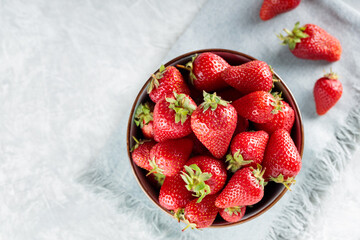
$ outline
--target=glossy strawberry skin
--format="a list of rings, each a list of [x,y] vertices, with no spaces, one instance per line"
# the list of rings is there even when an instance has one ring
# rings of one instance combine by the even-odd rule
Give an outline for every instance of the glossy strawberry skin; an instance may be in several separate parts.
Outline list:
[[[288,131],[283,129],[279,129],[274,132],[270,137],[265,153],[263,162],[262,163],[263,168],[265,168],[264,179],[268,179],[271,177],[275,178],[282,174],[285,180],[290,177],[295,177],[299,173],[302,164],[300,155]]]
[[[170,140],[158,143],[151,149],[150,154],[150,158],[151,160],[155,159],[155,161],[158,167],[163,170],[162,174],[166,176],[173,176],[177,174],[181,170],[188,159],[192,151],[193,145],[193,141],[187,138]]]
[[[143,125],[143,127],[141,128],[144,138],[149,139],[154,139],[154,134],[153,121],[151,121],[148,123]]]
[[[228,183],[219,195],[216,200],[215,205],[219,208],[224,208],[237,206],[252,205],[260,201],[264,195],[264,191],[263,187],[256,178],[250,168],[242,168],[233,175]]]
[[[343,89],[341,82],[336,78],[337,79],[332,79],[325,77],[318,79],[316,83],[315,84],[313,92],[315,101],[317,115],[323,115],[331,109],[338,101],[340,99],[342,95]]]
[[[194,223],[196,224],[196,228],[205,228],[210,226],[214,221],[216,217],[218,212],[218,208],[215,206],[215,202],[217,195],[208,195],[199,203],[198,204],[196,199],[195,199],[191,201],[186,205],[184,213],[185,215],[185,219],[187,219],[190,223]]]
[[[181,208],[185,208],[186,204],[190,202],[190,201],[195,198],[192,196],[192,192],[188,191],[185,186],[185,184],[183,180],[180,175],[181,174],[176,174],[176,175],[168,177],[166,177],[162,186],[161,187],[159,195],[159,201],[160,205],[169,210],[171,210],[175,211]]]
[[[264,91],[257,91],[248,94],[233,102],[232,104],[235,108],[238,114],[244,118],[257,123],[263,123],[271,121],[274,116],[272,111],[275,107],[271,104],[275,101],[273,96],[269,93]]]
[[[195,87],[200,90],[213,91],[221,89],[228,86],[221,78],[221,72],[225,70],[226,68],[230,66],[224,59],[217,55],[208,51],[197,56],[193,63],[193,67],[192,72],[195,77],[192,80]]]
[[[209,109],[204,112],[202,108],[198,107],[193,113],[191,117],[191,127],[196,136],[205,147],[210,151],[213,156],[217,158],[221,158],[225,155],[227,150],[236,127],[237,121],[237,114],[235,108],[231,104],[227,104],[227,106],[218,105],[218,107],[214,111]]]
[[[234,213],[230,215],[229,212],[225,211],[225,209],[219,209],[219,213],[222,218],[226,221],[231,223],[240,221],[245,214],[246,210],[246,206],[242,206],[244,207],[241,207],[241,211],[236,214],[237,213]]]
[[[264,91],[269,92],[272,88],[273,83],[272,72],[270,68],[267,63],[258,60],[254,60],[238,66],[231,66],[222,72],[221,76],[224,81],[228,84],[236,89],[243,94],[247,94],[256,91]]]
[[[185,82],[183,77],[178,69],[173,66],[168,66],[163,73],[163,75],[159,80],[158,78],[159,85],[158,87],[154,87],[150,93],[149,94],[150,97],[152,101],[156,103],[157,102],[163,98],[168,96],[172,96],[173,92],[180,93],[178,94],[183,93],[189,95],[190,91],[186,83]]]
[[[135,149],[134,150],[131,155],[133,160],[136,165],[142,168],[147,170],[151,170],[152,168],[149,163],[150,157],[150,152],[153,146],[155,146],[156,142],[152,140],[151,141],[147,141],[141,144]]]
[[[264,0],[260,10],[260,18],[265,21],[270,19],[278,15],[279,14],[289,11],[295,8],[300,4],[301,0],[279,0],[275,1],[271,0]]]
[[[227,179],[227,171],[224,162],[220,160],[207,156],[198,156],[191,158],[187,161],[185,165],[188,166],[195,164],[201,169],[203,173],[208,173],[212,174],[211,178],[204,182],[210,187],[210,191],[209,195],[212,195],[218,193],[223,187],[224,186]]]
[[[290,50],[296,57],[304,59],[319,60],[326,60],[331,62],[340,60],[342,49],[341,45],[338,39],[328,33],[323,29],[316,25],[312,24],[306,24],[304,32],[310,36],[306,38],[302,38],[300,43],[297,43],[295,48],[292,50]]]
[[[251,167],[257,168],[257,164],[261,164],[263,159],[267,143],[269,138],[269,134],[264,131],[258,131],[256,132],[243,132],[235,136],[232,141],[230,147],[232,156],[239,151],[243,158],[243,159],[247,161],[252,160],[253,162],[242,167],[248,167],[253,166]]]
[[[175,114],[176,114],[174,110],[169,108],[170,103],[164,98],[157,102],[155,106],[153,115],[154,121],[154,137],[155,141],[160,142],[171,139],[176,139],[184,137],[188,135],[192,132],[191,127],[191,122],[189,115],[187,119],[184,123],[179,122],[177,124],[175,121]],[[195,108],[197,106],[190,96],[186,95],[186,97],[190,99],[190,104],[194,105]],[[175,99],[174,96],[169,96],[169,98]]]
[[[275,130],[280,129],[284,129],[290,133],[293,126],[295,118],[295,114],[294,111],[289,104],[284,101],[281,101],[282,104],[281,111],[274,115],[273,119],[266,123],[255,123],[254,125],[257,130],[263,130],[270,134],[274,132]]]

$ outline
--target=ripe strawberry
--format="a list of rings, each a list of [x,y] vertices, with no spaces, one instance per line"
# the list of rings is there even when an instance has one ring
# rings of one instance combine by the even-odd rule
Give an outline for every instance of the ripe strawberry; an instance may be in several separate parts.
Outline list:
[[[251,92],[258,91],[262,90],[268,92],[272,89],[273,83],[273,75],[271,70],[269,66],[264,61],[254,60],[256,61],[251,61],[241,65],[237,66],[231,66],[224,70],[221,74],[222,79],[228,84],[236,89],[243,94],[247,94]]]
[[[295,114],[294,111],[289,104],[284,101],[281,101],[281,106],[282,104],[281,110],[275,115],[274,116],[272,120],[266,123],[256,123],[254,124],[255,128],[259,130],[263,130],[270,134],[274,132],[275,130],[280,129],[285,129],[285,130],[290,132],[294,123],[295,118]]]
[[[263,91],[257,91],[248,94],[241,98],[233,102],[232,104],[235,108],[238,114],[243,117],[257,123],[263,123],[271,121],[274,116],[281,110],[281,99],[277,93],[273,93],[273,95],[267,92]]]
[[[313,92],[315,100],[317,114],[322,115],[323,115],[331,108],[335,105],[342,95],[343,89],[342,85],[338,78],[337,74],[331,72],[327,74],[322,78],[318,79],[315,84]]]
[[[211,94],[204,92],[204,101],[193,113],[191,117],[191,127],[196,136],[211,153],[215,158],[221,158],[225,155],[236,127],[237,119],[237,114],[235,108],[230,104],[214,94]]]
[[[297,22],[292,32],[287,29],[283,30],[289,35],[285,37],[281,33],[278,37],[282,40],[284,45],[289,45],[289,49],[296,57],[305,59],[318,60],[326,60],[331,62],[339,60],[342,52],[342,48],[339,40],[328,33],[323,29],[313,24],[307,24],[302,27],[299,27],[299,22]]]
[[[249,122],[248,120],[244,118],[239,115],[238,116],[237,121],[237,125],[235,130],[234,135],[236,135],[247,130],[249,127]]]
[[[227,173],[224,162],[220,160],[207,156],[198,156],[190,159],[185,163],[184,171],[181,175],[186,184],[186,188],[190,191],[195,192],[194,196],[199,198],[198,201],[199,202],[207,195],[212,195],[218,193],[223,187],[227,179]]]
[[[180,65],[177,66],[182,67],[188,69],[190,72],[190,79],[193,84],[197,89],[207,91],[211,91],[218,90],[227,86],[227,85],[221,78],[221,72],[230,66],[224,59],[217,55],[213,53],[209,52],[205,52],[195,56],[192,59],[192,61],[188,62],[185,67]]]
[[[302,164],[300,155],[288,131],[282,129],[277,130],[271,135],[267,146],[262,164],[266,170],[263,178],[274,181],[278,183],[283,183],[289,189],[289,184],[295,182],[294,177],[299,173]]]
[[[240,206],[234,206],[236,207],[232,207],[223,209],[219,209],[219,213],[224,220],[228,222],[236,222],[240,221],[243,216],[245,215],[246,207],[247,206],[238,207]]]
[[[148,87],[147,91],[152,101],[156,103],[157,102],[164,97],[171,95],[175,92],[179,94],[182,93],[189,95],[190,91],[178,69],[172,66],[165,67],[163,64],[155,75],[152,75],[152,79]]]
[[[191,229],[197,228],[197,229],[209,227],[214,221],[216,217],[218,212],[218,208],[215,206],[215,202],[217,195],[209,195],[204,198],[200,203],[197,203],[197,200],[195,199],[189,202],[186,206],[184,210],[184,214],[183,218],[184,222],[188,224],[183,230],[183,231],[187,229],[189,227],[193,228]]]
[[[134,121],[137,126],[140,126],[141,129],[145,138],[150,139],[154,139],[153,120],[153,109],[154,107],[152,103],[148,102],[144,103],[146,104],[139,104],[135,112]]]
[[[264,131],[259,131],[255,132],[243,132],[235,136],[232,141],[230,146],[231,154],[228,154],[226,158],[226,162],[229,162],[228,167],[232,172],[236,172],[239,168],[244,167],[248,167],[250,166],[255,167],[262,162],[269,137],[268,133]]]
[[[180,175],[181,174],[177,174],[173,176],[166,177],[162,186],[160,190],[159,197],[159,201],[160,205],[169,210],[177,211],[177,210],[181,208],[185,208],[186,204],[195,198],[192,196],[192,192],[188,191],[182,178]]]
[[[191,127],[191,122],[190,117],[188,118],[197,107],[194,101],[188,95],[182,94],[177,94],[175,91],[172,96],[160,100],[156,103],[153,116],[154,120],[154,139],[159,142],[161,142],[170,139],[175,139],[184,137],[188,135],[192,132]]]
[[[149,174],[154,172],[157,173],[161,173],[167,176],[173,176],[177,174],[181,170],[188,159],[192,151],[193,145],[192,140],[185,138],[181,139],[169,140],[162,142],[158,143],[151,149],[150,154],[150,164],[152,168]]]
[[[130,150],[132,151],[131,155],[133,160],[136,165],[142,168],[147,170],[151,170],[152,168],[150,165],[149,160],[150,162],[150,151],[152,148],[156,143],[155,141],[151,140],[146,140],[138,141],[134,136],[133,138],[136,143],[134,147]]]
[[[265,21],[270,19],[276,16],[277,15],[291,10],[294,9],[300,4],[301,0],[279,0],[275,1],[271,0],[264,0],[260,10],[260,18]]]
[[[225,208],[239,206],[248,205],[252,205],[260,201],[264,194],[264,180],[262,176],[264,173],[264,171],[261,172],[261,168],[255,170],[251,168],[244,168],[239,170],[233,175],[228,183],[219,195],[216,200],[215,205],[219,208]]]

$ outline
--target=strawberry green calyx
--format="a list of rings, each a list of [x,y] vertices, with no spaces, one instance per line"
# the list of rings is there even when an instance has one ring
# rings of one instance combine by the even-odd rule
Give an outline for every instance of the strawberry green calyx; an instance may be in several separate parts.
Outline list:
[[[234,155],[228,154],[226,157],[226,162],[228,162],[228,165],[227,170],[229,170],[234,173],[235,172],[243,166],[249,164],[253,162],[253,160],[247,160],[249,161],[244,160],[242,155],[240,154],[240,150],[238,150]]]
[[[147,139],[142,140],[138,140],[135,136],[133,136],[134,142],[135,140],[135,145],[131,148],[130,152],[132,152],[136,149],[142,144],[146,142],[152,141]]]
[[[158,80],[162,78],[166,68],[165,67],[164,65],[161,65],[158,72],[156,74],[152,74],[152,80],[151,80],[149,85],[147,89],[147,93],[150,94],[155,87],[156,89],[159,85],[159,81]]]
[[[282,111],[282,107],[284,106],[281,101],[282,100],[281,95],[282,95],[281,91],[280,93],[276,92],[273,92],[272,94],[274,98],[273,102],[271,102],[271,105],[274,107],[272,111],[271,112],[272,114],[276,114],[280,111]]]
[[[186,187],[189,191],[193,191],[194,192],[193,196],[198,197],[197,203],[201,202],[203,198],[211,192],[210,188],[211,187],[204,182],[211,178],[212,174],[208,173],[203,173],[199,167],[195,164],[191,164],[190,166],[184,166],[186,172],[182,172],[181,176],[185,183],[186,183]]]
[[[252,171],[255,177],[258,181],[259,185],[262,185],[260,186],[264,187],[264,180],[263,175],[265,172],[265,167],[263,170],[262,167],[260,164],[257,164],[257,169],[255,169],[252,167],[249,168],[252,170]]]
[[[275,87],[274,83],[276,82],[280,82],[279,78],[275,75],[274,70],[272,66],[268,65],[272,74],[272,79],[273,83],[272,87],[273,89]]]
[[[176,99],[170,98],[166,98],[166,101],[170,103],[168,107],[176,112],[175,117],[175,123],[177,123],[181,121],[181,125],[182,124],[186,121],[187,117],[191,115],[192,113],[196,108],[196,106],[190,103],[190,99],[184,94],[178,94],[175,92],[173,93],[175,98]]]
[[[289,30],[285,28],[284,30],[288,35],[289,36],[284,36],[281,34],[277,35],[279,39],[283,41],[282,44],[284,45],[288,45],[290,50],[296,49],[295,48],[297,43],[300,43],[302,38],[306,38],[310,36],[304,32],[306,28],[306,26],[299,27],[300,23],[298,22],[297,22],[294,27],[292,31]]]
[[[331,71],[333,70],[330,70],[330,73],[325,74],[324,77],[332,80],[337,80],[338,79],[338,75],[335,73]]]
[[[135,112],[134,121],[136,125],[136,126],[140,126],[140,128],[143,128],[143,126],[148,124],[149,122],[153,120],[153,114],[151,111],[150,105],[147,101],[145,104],[140,104],[137,108]]]
[[[296,181],[293,177],[289,177],[285,180],[283,175],[281,174],[279,174],[278,177],[275,178],[271,177],[270,180],[275,182],[278,183],[282,183],[287,189],[291,191],[290,186],[290,184],[295,184],[296,182]]]
[[[235,206],[233,207],[229,207],[224,209],[225,213],[226,211],[231,217],[233,214],[237,215],[241,214],[241,208],[244,206]]]
[[[150,170],[146,176],[147,176],[153,173],[158,173],[163,175],[163,169],[159,168],[157,164],[156,165],[155,157],[151,160],[149,160],[149,163],[152,168],[152,170]]]
[[[194,80],[196,80],[196,77],[194,73],[193,72],[193,63],[197,57],[198,55],[199,54],[195,54],[192,58],[192,60],[188,62],[185,66],[181,65],[177,65],[177,67],[188,70],[190,72],[189,74],[190,80],[192,85],[194,85]]]
[[[216,95],[216,92],[212,94],[208,93],[204,91],[203,92],[204,101],[200,106],[202,109],[203,107],[203,112],[206,112],[209,108],[213,111],[215,111],[218,105],[221,105],[226,107],[229,102],[224,100],[220,97]]]
[[[161,187],[163,184],[165,179],[165,175],[164,175],[160,173],[152,173],[154,176],[154,178],[159,184]]]
[[[184,213],[184,208],[182,208],[178,209],[175,213],[174,211],[174,218],[177,219],[178,222],[182,221],[180,220],[184,221],[185,220]]]

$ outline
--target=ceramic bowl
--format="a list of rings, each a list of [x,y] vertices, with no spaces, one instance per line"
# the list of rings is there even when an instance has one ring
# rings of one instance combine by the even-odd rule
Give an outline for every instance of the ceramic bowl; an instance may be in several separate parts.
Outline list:
[[[143,190],[153,203],[169,214],[172,214],[160,205],[158,199],[159,189],[152,184],[146,176],[146,171],[136,166],[132,160],[130,150],[134,143],[132,136],[136,136],[138,138],[142,138],[141,130],[134,124],[134,114],[136,109],[139,104],[150,100],[146,91],[146,89],[151,79],[149,78],[142,87],[134,101],[129,118],[127,130],[127,149],[131,166],[136,179]],[[225,227],[238,224],[242,224],[259,216],[268,210],[281,199],[287,190],[282,184],[277,184],[273,182],[269,182],[265,189],[264,197],[260,202],[246,209],[246,214],[239,222],[233,223],[229,223],[225,221],[218,215],[211,227]],[[282,92],[282,98],[295,110],[295,121],[291,133],[292,138],[301,156],[303,155],[304,135],[301,114],[293,95],[282,79],[275,72],[275,76],[281,81],[275,83],[275,87],[274,91]],[[173,59],[164,65],[167,66],[175,66],[178,64],[185,65],[195,54],[199,54],[205,52],[212,52],[222,57],[231,65],[239,65],[256,59],[248,55],[236,51],[223,49],[205,49],[187,53]],[[181,70],[186,81],[187,77],[186,71]],[[157,68],[155,72],[159,70]]]

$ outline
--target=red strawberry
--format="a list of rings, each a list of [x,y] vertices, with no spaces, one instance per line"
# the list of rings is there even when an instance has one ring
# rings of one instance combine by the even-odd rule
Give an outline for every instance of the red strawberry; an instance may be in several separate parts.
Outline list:
[[[160,205],[169,210],[173,210],[176,211],[181,208],[185,208],[186,204],[190,202],[190,201],[195,198],[192,196],[192,192],[188,191],[182,178],[180,175],[181,174],[177,174],[173,176],[166,177],[162,186],[160,190],[159,197],[159,201]]]
[[[181,175],[186,184],[186,188],[190,191],[195,192],[195,196],[199,198],[198,201],[199,202],[207,195],[212,195],[218,193],[223,187],[227,179],[227,173],[224,162],[220,160],[207,156],[198,156],[190,159],[186,162],[184,171]]]
[[[323,115],[331,108],[335,105],[342,95],[343,89],[342,85],[338,78],[337,74],[330,72],[331,73],[327,74],[322,78],[318,79],[316,83],[315,84],[313,92],[315,100],[316,108],[316,110],[319,115]]]
[[[141,129],[145,138],[149,139],[153,139],[154,137],[153,124],[153,112],[152,112],[154,107],[152,103],[148,102],[144,103],[146,104],[139,104],[135,112],[134,121],[137,126],[140,126]]]
[[[188,95],[182,94],[178,94],[174,92],[172,96],[160,100],[156,103],[153,116],[154,120],[154,139],[159,142],[161,142],[170,139],[175,139],[184,137],[188,135],[192,132],[191,127],[191,122],[190,117],[188,118],[197,107],[195,103]]]
[[[175,92],[179,94],[182,93],[189,95],[190,91],[178,69],[173,66],[166,67],[162,65],[159,70],[156,74],[152,76],[152,79],[148,87],[147,91],[152,101],[156,103],[157,102],[164,97],[171,95]]]
[[[238,115],[237,122],[237,126],[235,130],[234,135],[236,135],[247,130],[249,127],[249,121],[246,119]]]
[[[271,0],[264,0],[264,1],[260,10],[260,18],[265,21],[270,19],[280,14],[291,10],[294,9],[300,4],[301,0],[275,0],[277,1]]]
[[[214,94],[209,94],[204,91],[204,101],[193,113],[191,117],[191,127],[196,136],[211,153],[215,158],[221,158],[225,155],[236,127],[237,119],[237,114],[235,108],[230,104]]]
[[[289,35],[285,37],[281,34],[278,37],[282,40],[284,45],[289,45],[289,49],[296,57],[305,59],[318,60],[326,60],[331,62],[339,60],[342,52],[342,48],[339,40],[328,33],[323,29],[313,24],[307,24],[302,27],[299,27],[299,22],[297,22],[292,32],[286,29],[283,30]]]
[[[228,101],[233,101],[238,99],[243,96],[245,95],[241,93],[236,89],[232,87],[228,87],[228,88],[223,89],[219,91],[217,91],[217,95],[223,99],[223,100]]]
[[[283,129],[279,129],[274,132],[270,137],[262,164],[266,170],[264,176],[265,179],[268,179],[279,183],[283,183],[289,189],[289,184],[295,182],[294,177],[299,173],[302,164],[300,155],[288,131]]]
[[[285,129],[285,130],[290,132],[294,123],[295,118],[295,114],[294,111],[289,104],[284,101],[281,101],[281,105],[282,105],[281,109],[272,119],[272,120],[266,123],[256,123],[254,124],[255,128],[259,130],[263,130],[269,133],[270,134],[274,132],[275,130],[280,129]]]
[[[251,168],[244,168],[239,170],[233,175],[228,183],[219,195],[216,200],[215,205],[219,208],[226,208],[230,207],[248,205],[252,205],[260,201],[264,194],[264,180],[262,176],[264,172],[260,168],[256,170],[250,167]]]
[[[150,152],[152,148],[156,143],[155,141],[151,140],[146,140],[138,141],[134,136],[133,138],[136,143],[134,147],[133,147],[131,151],[132,151],[131,155],[133,160],[136,165],[142,168],[147,170],[151,170],[152,168],[150,165]]]
[[[228,222],[236,222],[240,221],[241,218],[245,215],[246,207],[247,206],[238,207],[240,206],[236,206],[234,207],[233,207],[222,209],[219,210],[219,213],[224,220]]]
[[[213,53],[209,52],[205,52],[195,56],[191,59],[193,60],[187,63],[185,67],[178,65],[178,67],[182,67],[190,70],[190,79],[193,84],[197,89],[207,91],[212,91],[220,89],[226,87],[227,85],[221,78],[221,72],[230,66],[224,59],[217,55]]]
[[[268,65],[264,61],[254,60],[256,61],[251,61],[241,65],[237,66],[231,66],[222,72],[221,76],[224,81],[228,84],[236,89],[243,94],[247,94],[251,92],[258,91],[262,90],[268,92],[272,89],[273,83],[272,71]]]
[[[193,228],[191,229],[197,228],[197,229],[209,227],[214,221],[216,217],[218,212],[218,208],[215,206],[215,202],[217,195],[209,195],[204,198],[200,203],[197,203],[197,200],[195,199],[189,202],[186,206],[184,210],[184,222],[188,224],[183,230],[183,231],[187,229],[189,227]]]
[[[262,162],[269,137],[268,133],[264,131],[260,131],[256,132],[243,132],[235,136],[232,141],[230,146],[231,154],[228,154],[226,158],[226,162],[229,162],[228,167],[232,172],[236,172],[239,168],[244,167],[248,167],[250,166],[255,167]]]
[[[263,123],[271,121],[274,116],[281,110],[281,99],[277,93],[273,93],[274,95],[264,91],[257,91],[248,94],[241,98],[233,102],[232,104],[235,108],[238,114],[243,117],[257,123]]]
[[[153,172],[165,174],[163,175],[168,176],[173,176],[177,174],[181,170],[188,159],[192,151],[193,143],[190,139],[185,138],[183,139],[168,140],[163,142],[158,143],[151,149],[150,154],[151,159],[150,164],[152,168],[149,173],[153,173]]]

